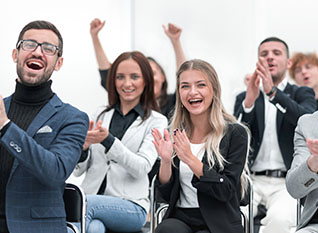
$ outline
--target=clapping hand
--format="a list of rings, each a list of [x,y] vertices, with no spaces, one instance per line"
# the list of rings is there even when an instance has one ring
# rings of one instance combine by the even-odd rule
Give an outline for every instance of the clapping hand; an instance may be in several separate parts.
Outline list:
[[[189,165],[190,162],[194,155],[192,153],[190,145],[190,142],[186,134],[185,130],[183,130],[175,129],[173,135],[174,142],[173,147],[176,152],[176,154],[181,161]]]
[[[162,160],[162,162],[170,163],[173,150],[173,145],[171,139],[170,141],[170,136],[168,131],[166,128],[164,131],[164,137],[163,137],[158,129],[154,128],[152,131],[152,135],[154,139],[153,142],[157,151]]]
[[[109,134],[109,133],[108,129],[104,128],[102,125],[102,121],[98,121],[96,124],[94,130],[93,127],[94,122],[92,121],[90,121],[89,128],[86,137],[83,149],[85,150],[92,144],[94,144],[102,142]]]

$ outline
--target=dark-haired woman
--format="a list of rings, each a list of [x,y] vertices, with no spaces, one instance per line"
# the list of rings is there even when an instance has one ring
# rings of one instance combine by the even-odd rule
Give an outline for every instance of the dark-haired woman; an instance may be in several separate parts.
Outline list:
[[[82,157],[75,170],[74,175],[80,175],[86,171],[86,175],[81,186],[87,195],[87,207],[86,228],[88,233],[103,233],[108,231],[121,232],[134,232],[140,230],[145,223],[149,206],[148,192],[149,182],[147,175],[152,168],[158,156],[152,141],[152,129],[157,127],[162,131],[167,125],[166,117],[155,111],[158,107],[154,97],[153,72],[147,59],[141,52],[127,52],[122,54],[115,60],[110,69],[107,81],[109,106],[105,109],[98,111],[90,125],[85,142]]]
[[[155,97],[160,108],[160,112],[164,115],[169,119],[173,113],[172,110],[174,109],[176,97],[175,98],[175,93],[171,94],[167,94],[167,87],[168,85],[166,76],[164,71],[162,67],[155,59],[151,57],[147,57],[153,71],[154,75],[154,89]],[[90,31],[93,43],[95,53],[99,69],[101,80],[101,84],[106,90],[106,81],[108,72],[111,66],[111,64],[106,55],[103,49],[100,41],[98,35],[99,31],[104,27],[106,21],[102,21],[97,18],[91,21],[90,27]],[[184,54],[181,44],[180,39],[182,29],[175,25],[169,23],[167,27],[164,24],[163,26],[165,34],[169,37],[175,53],[177,70],[180,66],[186,60]]]

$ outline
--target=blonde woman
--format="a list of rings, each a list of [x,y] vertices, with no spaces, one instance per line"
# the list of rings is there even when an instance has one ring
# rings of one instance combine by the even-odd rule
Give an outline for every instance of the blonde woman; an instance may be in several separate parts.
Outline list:
[[[235,118],[226,112],[221,101],[221,90],[217,75],[213,67],[207,62],[200,60],[193,60],[183,63],[177,74],[177,84],[176,109],[170,125],[171,139],[168,130],[165,130],[164,139],[157,128],[153,130],[154,144],[158,153],[161,157],[161,163],[156,182],[156,188],[160,197],[170,204],[162,222],[156,227],[156,233],[188,233],[196,232],[205,233],[209,232],[216,233],[243,233],[239,203],[244,193],[245,177],[246,159],[249,148],[249,136],[247,128],[236,122]]]

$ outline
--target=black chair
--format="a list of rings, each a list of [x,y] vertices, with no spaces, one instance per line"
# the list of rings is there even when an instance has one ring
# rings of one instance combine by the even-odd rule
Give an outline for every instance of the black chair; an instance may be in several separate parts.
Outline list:
[[[163,217],[165,213],[168,208],[168,204],[160,204],[156,202],[155,197],[155,189],[154,184],[156,179],[156,175],[155,174],[151,182],[150,189],[150,233],[154,233],[157,226],[162,220]]]
[[[77,227],[73,224],[69,222],[67,222],[67,227],[72,230],[73,233],[80,233]]]
[[[81,227],[80,226],[81,233],[85,233],[85,228],[86,206],[86,198],[85,194],[81,188],[75,184],[67,183],[64,192],[63,196],[65,207],[67,224],[75,233],[79,232],[79,230],[75,227],[73,223],[79,223]]]
[[[250,177],[248,175],[247,177],[247,181],[248,181],[247,185],[247,189],[246,198],[248,200],[241,201],[241,206],[247,206],[247,214],[243,211],[241,210],[242,219],[242,223],[244,228],[244,232],[247,233],[254,233],[254,226],[253,207],[253,200],[254,196],[253,187],[253,183]]]
[[[298,226],[300,222],[302,210],[303,210],[303,205],[304,207],[306,197],[304,197],[300,199],[297,199],[297,215],[296,222],[296,226]]]

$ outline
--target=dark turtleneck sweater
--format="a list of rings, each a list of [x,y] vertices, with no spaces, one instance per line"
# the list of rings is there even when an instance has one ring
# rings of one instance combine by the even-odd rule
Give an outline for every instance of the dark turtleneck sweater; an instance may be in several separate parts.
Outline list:
[[[1,136],[3,136],[11,123],[12,122],[14,123],[23,130],[26,131],[29,126],[33,120],[45,104],[52,98],[53,94],[51,88],[52,80],[38,86],[26,86],[16,81],[16,86],[15,91],[12,97],[10,107],[8,113],[8,118],[12,121],[4,127],[1,131]],[[14,157],[0,144],[0,233],[9,233],[6,222],[5,211],[5,199],[6,187],[14,160]]]

